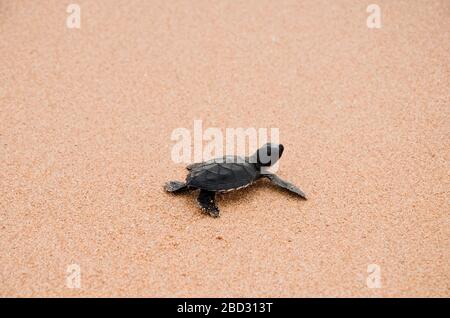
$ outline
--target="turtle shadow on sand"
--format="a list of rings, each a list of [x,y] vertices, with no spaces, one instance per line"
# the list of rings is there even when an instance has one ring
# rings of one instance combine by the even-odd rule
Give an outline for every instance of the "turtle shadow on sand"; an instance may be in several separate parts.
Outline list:
[[[271,166],[279,160],[284,150],[283,145],[268,143],[259,149],[250,157],[227,156],[203,162],[191,164],[186,167],[189,172],[185,182],[177,181],[170,181],[166,183],[164,188],[167,192],[178,193],[185,192],[191,190],[200,190],[197,198],[197,202],[201,209],[213,217],[219,217],[219,209],[216,204],[216,194],[219,193],[222,198],[226,197],[221,193],[242,189],[240,192],[226,195],[229,200],[235,201],[245,195],[254,195],[254,191],[264,186],[264,183],[252,184],[261,179],[268,179],[274,185],[281,189],[286,190],[300,198],[306,200],[306,195],[295,185],[282,179],[274,174],[265,174],[263,170],[267,167]],[[253,185],[250,189],[243,189],[243,188]]]

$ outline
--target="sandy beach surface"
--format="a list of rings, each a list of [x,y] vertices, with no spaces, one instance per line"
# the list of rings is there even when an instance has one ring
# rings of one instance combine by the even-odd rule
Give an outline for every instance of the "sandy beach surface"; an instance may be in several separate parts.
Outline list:
[[[307,296],[450,296],[449,162],[450,158],[450,0],[375,1],[381,9],[381,29],[368,29],[366,7],[374,1],[212,1],[76,0],[81,9],[81,29],[71,29],[66,26],[68,1],[24,1],[2,0],[0,6],[0,296],[112,296],[175,297],[256,296],[292,297]],[[277,174],[301,187],[310,196],[308,201],[299,200],[263,181],[243,190],[218,196],[222,216],[216,220],[199,212],[194,193],[176,196],[163,192],[164,181],[185,178],[185,166],[171,161],[172,131],[180,126],[192,130],[194,120],[202,120],[204,128],[278,127],[285,151]],[[69,284],[79,268],[79,286]],[[370,289],[375,274],[381,285]]]

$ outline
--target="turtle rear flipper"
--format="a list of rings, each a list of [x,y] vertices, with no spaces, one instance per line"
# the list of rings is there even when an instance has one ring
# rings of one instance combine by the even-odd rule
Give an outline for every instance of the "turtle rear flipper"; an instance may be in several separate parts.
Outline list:
[[[279,177],[274,174],[267,174],[263,176],[266,177],[271,180],[274,184],[298,195],[303,199],[305,200],[307,199],[305,193],[296,186],[291,183],[288,182],[283,180]]]
[[[168,181],[170,182],[166,182],[164,189],[168,192],[180,192],[188,189],[186,183],[178,181]]]
[[[211,191],[203,190],[201,190],[199,195],[197,199],[197,201],[202,210],[210,215],[210,216],[215,217],[219,217],[219,210],[215,203],[215,192]]]
[[[191,170],[196,168],[197,167],[201,166],[201,165],[205,163],[193,163],[191,164],[190,164],[187,166],[186,167],[187,170]]]

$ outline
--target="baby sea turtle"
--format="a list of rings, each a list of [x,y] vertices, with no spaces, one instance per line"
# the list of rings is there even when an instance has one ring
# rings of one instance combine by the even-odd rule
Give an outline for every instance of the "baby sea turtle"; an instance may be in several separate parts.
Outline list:
[[[267,143],[259,149],[251,157],[226,156],[204,162],[191,164],[187,166],[188,174],[186,178],[186,182],[174,181],[170,181],[165,184],[165,190],[169,192],[180,192],[192,189],[193,190],[199,189],[200,191],[197,201],[203,211],[214,217],[219,217],[219,210],[215,203],[215,196],[216,192],[226,192],[246,187],[250,185],[259,179],[264,178],[268,178],[272,183],[293,193],[306,200],[306,196],[299,188],[292,184],[283,180],[274,174],[265,172],[265,169],[275,163],[281,156],[284,150],[283,145]]]

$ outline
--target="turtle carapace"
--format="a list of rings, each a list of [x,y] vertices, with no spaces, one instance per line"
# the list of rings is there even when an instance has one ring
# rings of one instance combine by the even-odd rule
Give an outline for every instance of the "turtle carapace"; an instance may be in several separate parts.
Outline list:
[[[219,210],[215,203],[215,196],[216,192],[226,192],[243,188],[250,185],[259,179],[264,178],[268,178],[272,183],[293,193],[306,200],[306,196],[299,188],[292,184],[283,180],[274,174],[265,172],[266,169],[275,163],[281,156],[284,150],[283,145],[268,143],[259,149],[251,156],[245,158],[237,156],[227,156],[199,163],[195,163],[187,166],[188,174],[185,182],[175,181],[170,181],[165,184],[165,190],[169,192],[181,192],[187,190],[200,190],[197,201],[203,211],[214,217],[219,217]]]

